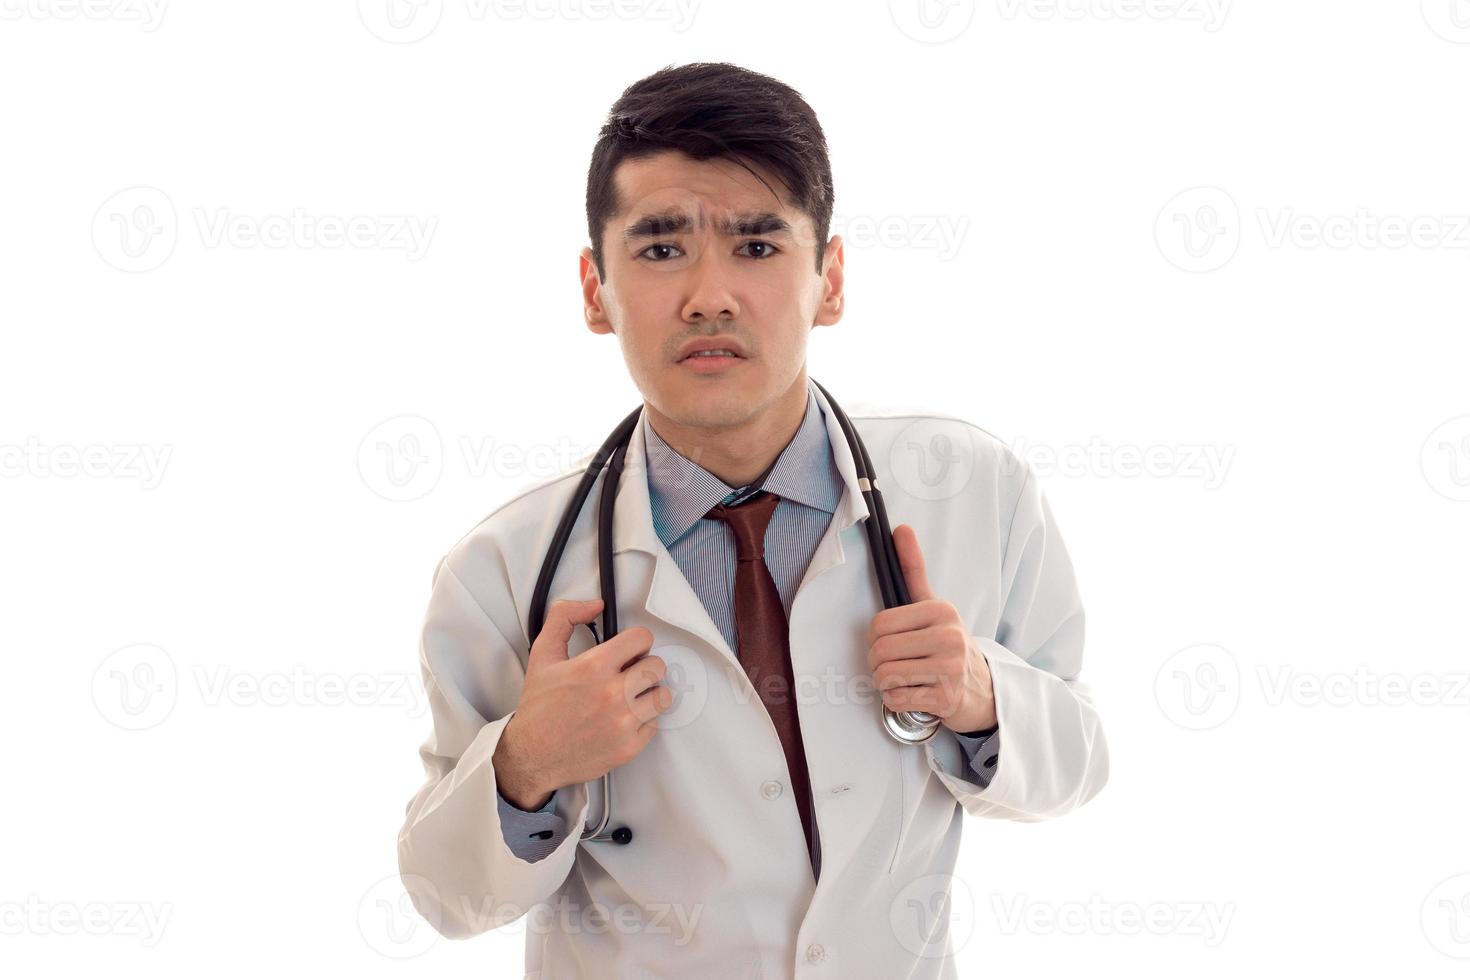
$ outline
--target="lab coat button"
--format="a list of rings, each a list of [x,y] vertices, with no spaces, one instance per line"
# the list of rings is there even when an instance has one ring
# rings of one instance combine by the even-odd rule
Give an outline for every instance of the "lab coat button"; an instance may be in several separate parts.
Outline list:
[[[770,780],[762,784],[761,791],[763,796],[769,800],[773,800],[779,797],[783,791],[783,786],[781,782],[776,780]]]
[[[807,949],[806,953],[808,961],[812,963],[816,963],[822,961],[825,956],[824,948],[819,944],[812,944]]]

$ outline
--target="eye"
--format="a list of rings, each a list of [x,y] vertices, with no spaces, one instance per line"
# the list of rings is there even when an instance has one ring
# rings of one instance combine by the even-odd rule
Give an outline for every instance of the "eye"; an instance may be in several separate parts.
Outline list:
[[[742,247],[754,246],[754,247],[766,250],[764,254],[754,255],[750,257],[760,260],[771,258],[778,254],[781,250],[772,243],[758,240],[754,240],[745,243]]]
[[[678,247],[670,243],[656,243],[644,249],[638,256],[642,258],[647,258],[651,261],[656,262],[661,262],[666,260],[666,258],[654,258],[647,254],[654,250],[668,250],[679,251]]]

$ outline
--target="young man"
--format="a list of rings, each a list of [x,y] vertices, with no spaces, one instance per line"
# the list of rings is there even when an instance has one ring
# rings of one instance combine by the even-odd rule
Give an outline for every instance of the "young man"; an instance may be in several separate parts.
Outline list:
[[[595,503],[583,507],[554,580],[544,628],[527,636],[531,587],[585,464],[522,493],[478,524],[437,566],[420,655],[434,729],[421,751],[428,778],[410,802],[398,842],[400,869],[415,906],[445,937],[464,938],[528,916],[526,973],[548,980],[578,977],[954,977],[948,897],[969,884],[953,877],[962,814],[1034,821],[1064,814],[1093,798],[1107,780],[1107,745],[1080,673],[1084,617],[1069,560],[1035,478],[1004,445],[965,421],[921,414],[853,417],[894,520],[893,539],[912,602],[885,610],[874,576],[854,458],[828,400],[806,375],[808,331],[841,320],[844,277],[841,238],[827,236],[834,198],[824,136],[811,108],[787,85],[729,64],[669,67],[629,87],[613,107],[593,153],[586,198],[591,242],[579,264],[588,329],[615,336],[644,402],[615,498],[613,543],[620,632],[594,644],[590,628],[601,612]],[[882,708],[937,715],[941,726],[921,745],[896,740],[883,727]],[[601,776],[613,772],[610,826],[634,831],[627,842],[579,839],[602,812]],[[931,445],[948,446],[938,477],[923,452]]]

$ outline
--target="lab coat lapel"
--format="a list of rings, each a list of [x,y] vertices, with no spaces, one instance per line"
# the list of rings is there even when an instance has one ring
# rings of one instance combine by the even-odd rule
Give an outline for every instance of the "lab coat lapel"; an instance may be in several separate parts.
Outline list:
[[[644,422],[641,418],[630,439],[614,505],[614,555],[623,557],[617,566],[619,595],[635,602],[635,583],[647,582],[645,608],[650,616],[699,637],[743,672],[743,668],[653,527],[648,478]],[[829,441],[844,489],[836,511],[809,564],[798,590],[798,597],[816,577],[846,561],[841,534],[870,513],[858,485],[855,462],[842,430],[821,390],[811,385],[824,415]],[[628,552],[642,552],[638,566],[629,561]],[[595,494],[588,507],[595,507]],[[867,558],[865,545],[860,558]]]
[[[738,660],[653,527],[643,423],[641,417],[630,439],[614,505],[614,550],[618,591],[621,601],[635,602],[639,585],[646,589],[644,606],[650,616],[699,638],[738,668]]]
[[[833,567],[845,563],[846,557],[840,539],[845,530],[870,514],[858,484],[855,463],[845,436],[827,400],[820,389],[811,385],[819,406],[822,410],[834,461],[843,484],[843,493],[831,522],[812,557],[798,590],[798,594],[815,578]]]

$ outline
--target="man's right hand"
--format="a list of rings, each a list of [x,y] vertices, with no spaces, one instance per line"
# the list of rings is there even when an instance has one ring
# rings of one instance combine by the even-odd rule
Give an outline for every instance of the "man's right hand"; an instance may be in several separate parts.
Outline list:
[[[642,626],[627,629],[574,658],[568,658],[568,643],[577,625],[593,621],[602,612],[601,598],[586,601],[558,600],[549,607],[542,630],[531,645],[523,689],[515,713],[502,734],[492,760],[500,795],[522,810],[537,811],[557,788],[593,780],[638,756],[657,731],[656,717],[673,706],[673,691],[659,683],[667,668],[662,658],[650,654],[653,634]]]

